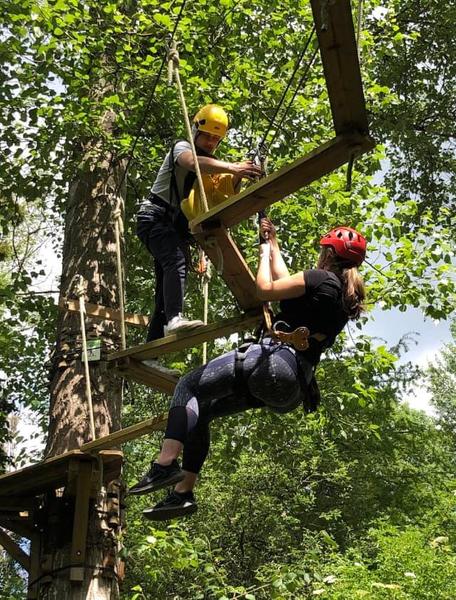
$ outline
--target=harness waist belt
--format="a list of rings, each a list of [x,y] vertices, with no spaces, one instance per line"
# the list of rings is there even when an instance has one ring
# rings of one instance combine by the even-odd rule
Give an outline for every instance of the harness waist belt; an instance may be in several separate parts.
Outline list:
[[[309,338],[315,339],[318,341],[323,341],[327,336],[321,333],[317,333],[311,334],[308,328],[304,326],[296,328],[293,332],[285,332],[273,329],[269,332],[273,338],[279,340],[280,342],[288,344],[292,346],[298,351],[304,351],[308,349],[309,345]]]

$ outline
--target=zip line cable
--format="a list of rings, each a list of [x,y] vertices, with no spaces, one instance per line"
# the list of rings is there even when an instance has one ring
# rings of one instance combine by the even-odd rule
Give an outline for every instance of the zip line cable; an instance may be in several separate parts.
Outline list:
[[[302,60],[310,44],[316,29],[314,25],[303,49],[296,63],[295,67],[286,87],[280,99],[273,116],[270,120],[268,125],[266,131],[262,137],[260,142],[258,145],[259,147],[265,144],[268,135],[284,101],[289,90],[298,71]]]
[[[292,105],[299,91],[303,86],[306,82],[308,74],[313,64],[318,52],[319,48],[317,47],[314,51],[312,56],[306,66],[305,70],[298,83],[291,99],[283,113],[279,123],[275,130],[274,134],[271,141],[269,143],[269,147],[273,144],[288,112]]]

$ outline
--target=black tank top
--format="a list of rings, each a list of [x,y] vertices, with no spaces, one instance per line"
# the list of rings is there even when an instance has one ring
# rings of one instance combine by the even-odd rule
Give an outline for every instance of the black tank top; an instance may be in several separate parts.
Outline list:
[[[310,334],[317,333],[326,334],[326,339],[320,342],[312,338],[309,339],[309,349],[300,354],[313,365],[318,364],[322,351],[333,345],[336,337],[342,330],[348,321],[348,315],[343,306],[343,285],[341,279],[332,272],[320,269],[304,270],[305,294],[297,298],[280,301],[280,312],[273,321],[284,321],[292,331],[298,327],[305,326],[310,330]]]

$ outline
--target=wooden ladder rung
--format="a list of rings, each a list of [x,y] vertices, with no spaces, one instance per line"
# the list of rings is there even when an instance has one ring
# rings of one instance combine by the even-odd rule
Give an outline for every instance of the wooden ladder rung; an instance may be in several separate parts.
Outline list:
[[[86,314],[93,318],[103,320],[121,321],[121,313],[119,310],[95,304],[85,303]],[[144,315],[129,313],[124,313],[125,318],[125,322],[129,325],[143,328],[148,326],[149,321],[149,317]],[[60,310],[71,312],[79,312],[80,309],[78,300],[60,300],[59,305]]]

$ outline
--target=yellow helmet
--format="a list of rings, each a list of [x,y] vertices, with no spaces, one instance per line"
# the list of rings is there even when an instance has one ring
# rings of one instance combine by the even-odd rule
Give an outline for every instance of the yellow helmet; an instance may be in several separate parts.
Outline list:
[[[213,104],[208,104],[201,108],[194,117],[194,124],[197,131],[202,131],[223,138],[226,134],[228,127],[228,117],[225,111],[221,106]]]

